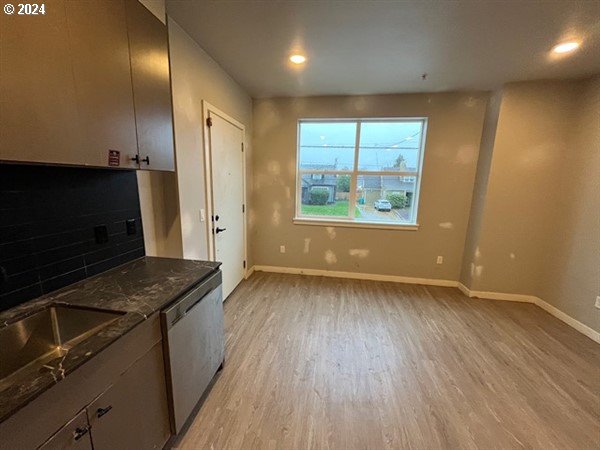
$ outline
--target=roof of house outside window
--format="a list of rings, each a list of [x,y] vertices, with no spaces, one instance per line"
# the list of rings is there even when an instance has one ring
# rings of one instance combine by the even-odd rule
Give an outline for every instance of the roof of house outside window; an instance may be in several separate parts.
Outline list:
[[[359,175],[357,181],[359,188],[368,189],[383,189],[389,191],[414,191],[415,186],[413,182],[404,181],[402,176],[391,176],[369,175]]]

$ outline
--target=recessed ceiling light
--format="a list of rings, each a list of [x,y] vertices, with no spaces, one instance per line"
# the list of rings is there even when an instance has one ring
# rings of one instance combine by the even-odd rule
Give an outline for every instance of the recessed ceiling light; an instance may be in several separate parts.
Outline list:
[[[290,61],[295,64],[301,64],[305,62],[306,61],[306,57],[302,55],[298,54],[295,54],[290,56]]]
[[[576,42],[572,41],[574,42],[565,42],[557,45],[551,50],[555,53],[559,53],[559,54],[571,52],[575,50],[580,46],[580,42]]]

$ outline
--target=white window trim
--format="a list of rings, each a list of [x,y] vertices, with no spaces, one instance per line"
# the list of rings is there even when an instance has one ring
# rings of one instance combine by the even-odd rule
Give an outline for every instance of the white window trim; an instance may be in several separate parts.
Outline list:
[[[338,218],[332,219],[331,216],[311,216],[310,218],[306,217],[297,217],[293,219],[293,224],[298,225],[332,226],[352,228],[367,228],[393,230],[415,231],[419,229],[419,224],[397,223],[388,222],[364,221],[353,219],[344,219]]]
[[[295,215],[292,223],[299,225],[334,226],[357,228],[404,230],[414,231],[419,229],[418,217],[422,175],[428,122],[428,117],[398,117],[394,118],[354,118],[334,119],[330,118],[324,119],[299,119],[297,125],[296,164],[296,196]],[[415,193],[413,200],[412,221],[404,223],[360,220],[355,218],[355,208],[350,208],[348,217],[322,216],[301,216],[301,186],[302,174],[314,174],[312,173],[343,175],[351,175],[349,205],[356,205],[356,193],[358,176],[408,176],[415,177]],[[371,171],[358,171],[358,164],[361,123],[386,122],[415,122],[416,120],[422,122],[422,135],[420,143],[417,172]],[[329,123],[349,122],[357,122],[357,130],[355,143],[354,170],[345,170],[335,171],[310,169],[300,170],[300,128],[302,123]]]

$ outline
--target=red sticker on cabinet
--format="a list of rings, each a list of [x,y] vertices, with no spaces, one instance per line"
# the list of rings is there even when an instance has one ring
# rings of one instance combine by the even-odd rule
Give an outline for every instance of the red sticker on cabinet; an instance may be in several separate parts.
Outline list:
[[[120,166],[120,151],[113,150],[109,150],[108,159],[108,165],[111,166]]]

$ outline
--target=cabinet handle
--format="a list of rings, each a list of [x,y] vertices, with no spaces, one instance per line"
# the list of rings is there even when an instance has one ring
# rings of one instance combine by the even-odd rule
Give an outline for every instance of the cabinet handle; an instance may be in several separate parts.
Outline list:
[[[99,418],[108,413],[112,408],[112,406],[110,405],[104,408],[98,408],[97,411],[97,417]]]
[[[82,427],[84,428],[77,427],[73,434],[75,440],[79,440],[80,439],[89,432],[89,427]]]
[[[147,157],[140,160],[143,162],[146,162],[148,166],[149,164],[150,166],[150,161],[149,156],[145,156]]]
[[[135,161],[139,166],[140,161],[139,156],[137,153],[135,156],[130,159],[133,161]]]

